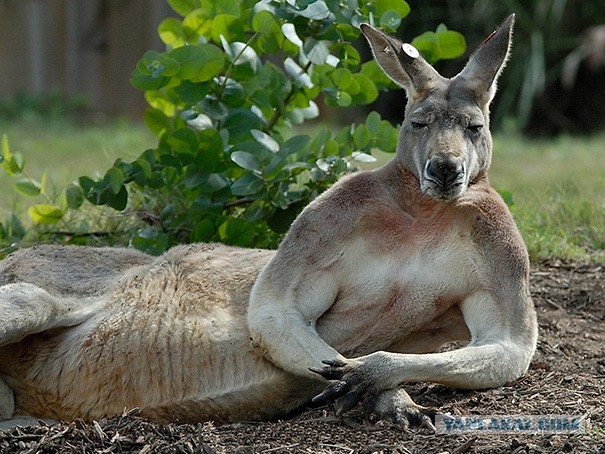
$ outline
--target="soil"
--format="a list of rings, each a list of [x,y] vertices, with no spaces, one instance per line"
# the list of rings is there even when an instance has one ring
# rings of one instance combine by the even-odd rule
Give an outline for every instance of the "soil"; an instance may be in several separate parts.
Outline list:
[[[110,419],[90,422],[80,421],[33,427],[16,427],[0,433],[0,452],[5,453],[341,453],[414,453],[419,452],[442,453],[475,453],[498,452],[521,454],[562,452],[585,453],[605,452],[605,267],[594,264],[565,263],[553,261],[534,266],[532,273],[532,293],[537,310],[540,329],[538,348],[528,373],[514,383],[497,389],[482,391],[453,390],[439,385],[419,383],[405,387],[416,402],[453,415],[573,415],[585,418],[586,426],[582,433],[543,435],[518,434],[510,435],[489,435],[476,432],[460,435],[436,435],[427,429],[405,428],[367,419],[360,410],[355,410],[338,419],[330,406],[306,410],[288,420],[262,423],[245,423],[217,426],[207,423],[195,425],[159,425],[138,417],[135,411]]]

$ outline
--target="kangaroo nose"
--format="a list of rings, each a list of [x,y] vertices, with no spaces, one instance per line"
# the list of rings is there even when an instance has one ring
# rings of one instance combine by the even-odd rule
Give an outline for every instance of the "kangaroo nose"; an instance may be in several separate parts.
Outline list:
[[[460,160],[452,157],[436,155],[429,159],[425,167],[425,177],[433,182],[446,187],[457,183],[463,178],[464,168]]]

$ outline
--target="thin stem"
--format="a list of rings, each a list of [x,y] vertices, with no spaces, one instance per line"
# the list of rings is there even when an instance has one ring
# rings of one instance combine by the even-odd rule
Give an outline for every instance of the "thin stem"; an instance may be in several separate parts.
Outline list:
[[[269,121],[265,129],[265,132],[268,132],[272,130],[279,119],[283,114],[282,109],[276,108],[273,115]],[[283,105],[284,105],[284,109],[294,96],[297,91],[295,84],[293,83],[290,91],[284,100]],[[302,69],[300,74],[306,73],[311,65],[310,60]]]
[[[251,48],[251,43],[256,39],[259,34],[258,32],[255,32],[248,40],[245,45],[241,50],[235,57],[225,72],[223,80],[219,87],[217,94],[217,99],[221,98],[225,88],[230,75],[234,68],[237,61],[250,46]]]
[[[234,207],[242,205],[245,205],[254,202],[254,199],[246,198],[242,198],[231,202],[225,203],[223,206],[224,209],[228,209]]]

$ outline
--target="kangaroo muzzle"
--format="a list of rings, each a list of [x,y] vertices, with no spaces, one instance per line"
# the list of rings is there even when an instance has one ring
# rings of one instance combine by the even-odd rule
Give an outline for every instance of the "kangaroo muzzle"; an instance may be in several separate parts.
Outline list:
[[[466,188],[466,170],[463,160],[455,156],[438,154],[430,157],[425,164],[421,188],[424,193],[433,197],[441,199],[451,199],[457,197],[463,193]]]

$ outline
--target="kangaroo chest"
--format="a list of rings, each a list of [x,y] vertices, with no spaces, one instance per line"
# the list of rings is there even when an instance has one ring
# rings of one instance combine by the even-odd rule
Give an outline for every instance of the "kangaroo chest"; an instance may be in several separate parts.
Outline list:
[[[433,230],[414,230],[414,225],[403,226],[395,237],[389,237],[390,244],[389,249],[370,235],[361,236],[345,248],[342,253],[340,288],[334,304],[317,322],[318,332],[332,345],[344,354],[360,355],[400,344],[415,333],[431,334],[436,330],[444,335],[448,330],[460,332],[463,321],[458,305],[473,290],[471,283],[476,282],[476,267],[480,260],[468,235],[453,223],[443,228]]]

